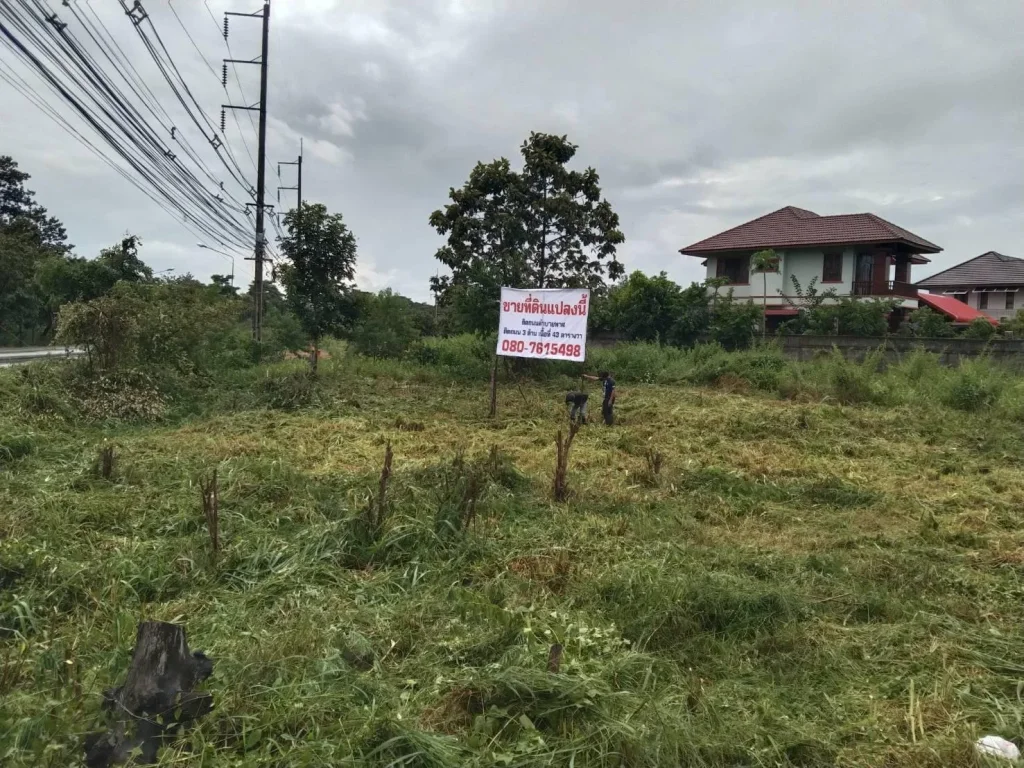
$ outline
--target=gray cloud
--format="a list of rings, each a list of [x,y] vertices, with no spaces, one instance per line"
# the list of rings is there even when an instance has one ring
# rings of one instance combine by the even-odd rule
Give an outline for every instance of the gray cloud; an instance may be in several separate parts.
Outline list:
[[[460,186],[476,161],[518,156],[518,146],[531,130],[567,133],[580,147],[578,162],[596,167],[628,237],[620,255],[630,269],[664,270],[681,282],[701,277],[698,261],[677,255],[677,248],[786,204],[826,213],[873,211],[947,248],[934,262],[940,268],[993,248],[1024,257],[1024,149],[1024,110],[1014,78],[1024,61],[1016,33],[1024,22],[1024,6],[1015,0],[969,4],[915,0],[899,3],[745,2],[722,4],[654,0],[634,5],[606,0],[401,2],[397,0],[275,0],[272,32],[270,161],[293,158],[300,136],[306,138],[306,195],[342,212],[360,241],[362,282],[424,297],[439,240],[426,223],[430,211],[444,204],[449,186]],[[41,201],[66,222],[81,253],[91,253],[129,229],[141,233],[156,267],[225,272],[225,263],[195,250],[193,237],[0,85],[6,115],[0,123],[0,151],[12,153],[32,176]],[[213,116],[224,95],[162,3],[148,0],[150,12]],[[214,67],[224,52],[215,24],[199,1],[174,0],[174,5]],[[237,55],[255,54],[256,23],[236,22],[231,42]],[[106,19],[125,42],[133,35],[117,8]],[[252,2],[209,0],[217,16],[226,8],[249,9]],[[232,132],[235,153],[248,164],[237,130]],[[245,73],[247,91],[255,97],[255,73]]]

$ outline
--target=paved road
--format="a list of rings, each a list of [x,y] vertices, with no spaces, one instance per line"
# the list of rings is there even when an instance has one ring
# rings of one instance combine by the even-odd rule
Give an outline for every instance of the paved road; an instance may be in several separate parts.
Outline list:
[[[51,347],[25,347],[23,348],[0,348],[0,368],[41,360],[54,359],[63,359],[83,354],[82,350]]]

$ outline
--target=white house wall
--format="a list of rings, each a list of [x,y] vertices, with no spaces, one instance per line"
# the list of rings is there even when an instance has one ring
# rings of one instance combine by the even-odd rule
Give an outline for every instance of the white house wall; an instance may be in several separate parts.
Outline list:
[[[1019,289],[1015,292],[1014,301],[1014,309],[1005,309],[1005,292],[987,292],[989,306],[985,309],[980,308],[980,298],[982,294],[977,291],[970,291],[965,301],[968,305],[984,313],[997,320],[1002,321],[1012,318],[1016,315],[1018,310],[1024,308],[1024,290]]]
[[[846,249],[843,255],[842,281],[838,283],[821,283],[824,261],[824,253],[820,251],[805,250],[778,252],[781,258],[779,271],[774,273],[766,273],[768,304],[781,304],[784,300],[780,293],[796,298],[791,278],[794,274],[805,291],[813,277],[818,277],[818,291],[834,288],[839,295],[848,295],[852,293],[855,264],[855,252],[851,249]],[[765,292],[762,274],[751,270],[748,285],[733,285],[722,289],[723,292],[732,289],[734,297],[738,299],[750,299],[762,303]],[[717,257],[710,257],[707,261],[707,279],[715,278],[717,272]]]
[[[789,251],[785,253],[783,274],[785,281],[785,293],[795,298],[795,293],[791,278],[795,276],[805,292],[812,279],[819,278],[816,287],[819,292],[833,288],[839,296],[851,295],[853,288],[853,282],[855,267],[855,253],[851,248],[843,251],[841,282],[822,283],[824,263],[824,252],[811,250]]]

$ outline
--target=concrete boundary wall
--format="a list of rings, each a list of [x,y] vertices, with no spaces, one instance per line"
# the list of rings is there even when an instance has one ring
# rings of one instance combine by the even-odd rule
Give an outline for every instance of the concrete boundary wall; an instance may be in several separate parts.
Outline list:
[[[828,354],[835,348],[851,359],[861,360],[867,355],[883,348],[885,360],[895,362],[919,348],[938,355],[943,364],[955,365],[965,359],[972,359],[985,355],[992,359],[1009,363],[1020,362],[1024,367],[1024,339],[995,339],[988,341],[958,338],[940,338],[934,339],[894,337],[881,338],[876,337],[829,336],[796,335],[770,338],[773,343],[778,343],[787,357],[795,360],[808,361],[819,355]],[[622,338],[612,334],[594,334],[587,345],[594,348],[608,348],[624,342]]]
[[[994,360],[1010,362],[1024,361],[1024,339],[995,339],[988,341],[958,338],[940,338],[936,339],[892,337],[884,338],[837,336],[787,336],[780,339],[782,348],[787,357],[798,360],[810,360],[820,354],[829,354],[834,348],[840,350],[846,357],[859,360],[876,350],[883,349],[886,360],[895,361],[918,349],[939,355],[940,361],[946,364],[954,365],[965,359],[971,359],[986,355]]]

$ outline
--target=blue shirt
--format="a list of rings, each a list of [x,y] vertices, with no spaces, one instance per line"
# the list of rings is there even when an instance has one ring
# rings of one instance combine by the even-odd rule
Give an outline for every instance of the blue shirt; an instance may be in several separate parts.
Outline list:
[[[603,380],[604,402],[610,402],[615,388],[615,381],[609,376]]]

